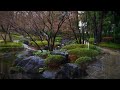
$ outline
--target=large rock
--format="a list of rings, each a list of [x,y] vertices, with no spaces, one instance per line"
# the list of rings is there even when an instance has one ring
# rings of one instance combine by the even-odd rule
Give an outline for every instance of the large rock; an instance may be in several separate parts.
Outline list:
[[[46,79],[55,79],[57,71],[53,71],[49,70],[51,71],[47,70],[43,72],[42,77]]]
[[[54,71],[50,71],[48,70],[43,72],[42,76],[47,79],[75,79],[80,78],[87,75],[86,71],[81,70],[80,67],[75,64],[68,63],[62,66],[61,67],[59,70]]]
[[[54,78],[59,79],[73,79],[80,78],[87,75],[86,71],[85,71],[81,69],[80,68],[80,67],[75,64],[68,63],[63,66],[61,68],[56,75],[56,77]]]
[[[33,55],[33,51],[31,50],[26,50],[24,51],[23,51],[17,55],[16,59],[13,65],[19,64],[17,63],[22,60],[23,60],[23,59]]]
[[[16,63],[17,68],[18,67],[20,67],[25,71],[23,72],[32,73],[39,73],[39,68],[43,68],[45,64],[44,61],[46,61],[41,58],[37,56],[31,56],[26,58],[25,58],[22,60],[18,60],[20,61]]]

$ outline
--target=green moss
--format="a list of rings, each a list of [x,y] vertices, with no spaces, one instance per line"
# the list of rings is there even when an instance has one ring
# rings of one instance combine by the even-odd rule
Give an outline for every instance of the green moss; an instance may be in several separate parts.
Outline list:
[[[86,63],[92,61],[92,58],[90,57],[84,56],[86,57],[81,57],[76,60],[75,63],[79,65],[84,64],[82,63]]]
[[[64,49],[69,50],[77,48],[86,48],[88,46],[84,44],[69,44],[71,45],[67,45],[61,48]]]
[[[48,42],[46,41],[36,41],[36,42],[39,46],[43,46],[48,44]],[[32,41],[29,43],[33,46],[36,46],[36,44]]]
[[[47,59],[46,57],[45,64],[49,67],[54,67],[59,66],[63,63],[64,59],[64,57],[60,55],[50,55]]]
[[[100,53],[96,50],[94,50],[86,48],[75,48],[77,49],[68,50],[68,53],[71,54],[76,55],[78,57],[86,56],[90,57],[94,57],[98,55]]]
[[[6,44],[2,43],[0,43],[0,47],[22,47],[22,43],[12,42],[7,42]]]
[[[23,49],[23,47],[22,43],[12,42],[7,42],[7,44],[1,43],[0,44],[0,51],[5,52],[9,52],[15,50]]]

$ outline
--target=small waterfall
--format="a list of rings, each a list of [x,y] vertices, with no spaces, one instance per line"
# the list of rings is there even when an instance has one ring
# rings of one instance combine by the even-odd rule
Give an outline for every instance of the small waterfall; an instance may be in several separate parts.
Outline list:
[[[26,49],[36,51],[36,50],[29,47],[28,45],[24,44],[23,43],[23,47]]]

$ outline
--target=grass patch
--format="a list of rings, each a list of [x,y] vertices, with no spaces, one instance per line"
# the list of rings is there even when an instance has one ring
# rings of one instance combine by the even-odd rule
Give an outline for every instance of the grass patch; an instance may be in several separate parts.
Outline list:
[[[79,58],[80,57],[86,56],[90,57],[94,57],[100,54],[99,53],[97,50],[96,50],[85,48],[75,48],[77,49],[68,50],[68,53],[74,55],[75,55]]]
[[[84,44],[69,44],[71,45],[67,45],[61,48],[63,49],[60,50],[69,50],[77,48],[88,48],[88,45]],[[98,48],[94,45],[90,44],[89,48],[94,50],[98,50]]]
[[[110,41],[110,43],[106,42],[101,42],[99,45],[99,46],[104,47],[110,48],[113,49],[120,49],[120,44],[111,43]]]
[[[36,41],[37,44],[42,47],[42,46],[47,45],[48,45],[48,42],[46,41]],[[36,46],[36,44],[32,41],[29,43],[33,46]]]
[[[84,44],[69,44],[71,45],[67,45],[63,47],[62,48],[62,49],[69,50],[77,48],[86,48],[88,46]]]
[[[22,43],[12,42],[7,42],[6,44],[2,43],[0,43],[0,47],[22,47]]]
[[[19,50],[23,49],[23,47],[22,43],[11,42],[7,42],[7,44],[1,43],[0,44],[0,51],[3,52],[7,52]]]

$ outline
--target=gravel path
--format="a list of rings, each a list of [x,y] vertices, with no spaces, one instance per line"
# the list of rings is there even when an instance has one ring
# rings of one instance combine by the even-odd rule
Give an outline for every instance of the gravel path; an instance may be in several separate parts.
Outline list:
[[[101,47],[102,50],[105,54],[102,55],[100,59],[89,65],[87,71],[89,75],[83,79],[120,79],[120,52],[111,50],[110,49],[102,48]]]

